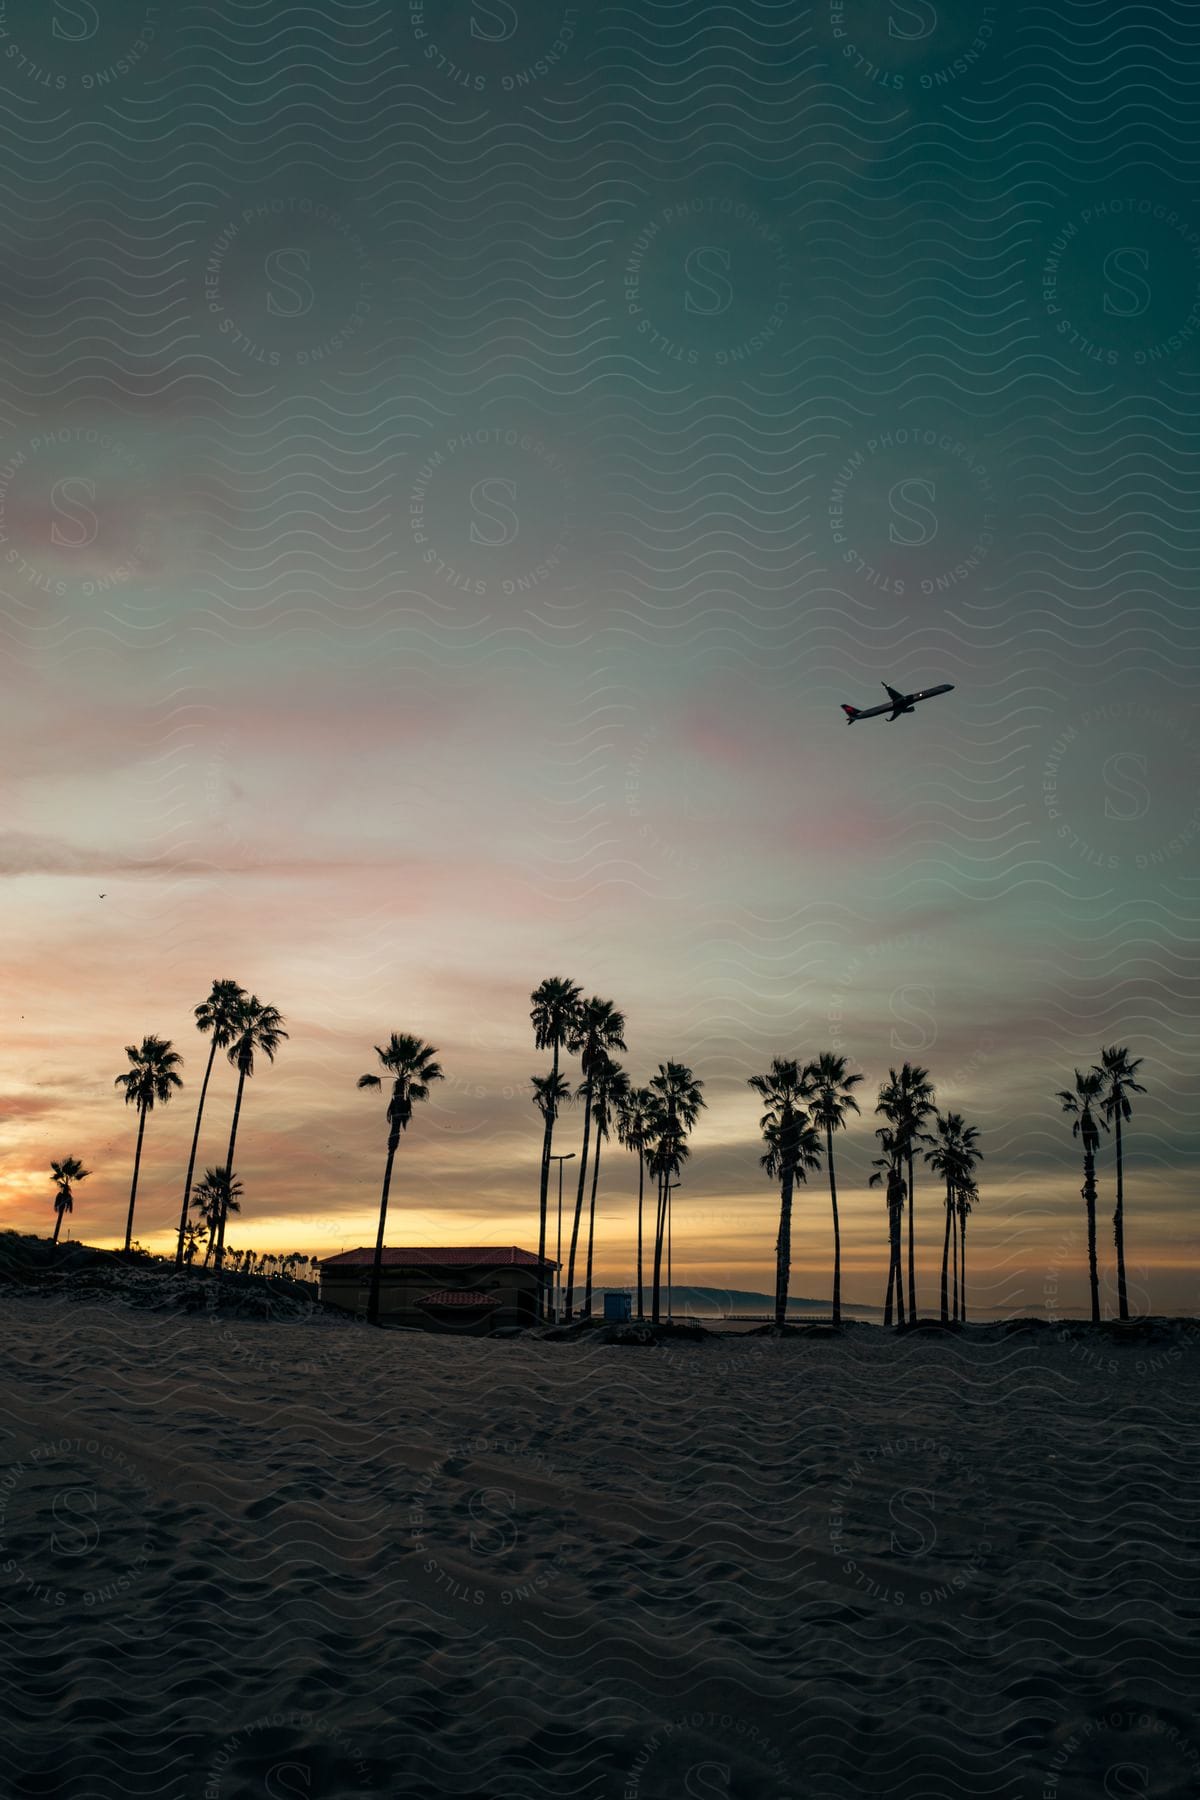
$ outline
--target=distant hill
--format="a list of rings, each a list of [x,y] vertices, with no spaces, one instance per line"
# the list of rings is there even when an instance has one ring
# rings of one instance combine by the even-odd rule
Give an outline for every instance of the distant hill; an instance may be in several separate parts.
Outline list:
[[[720,1316],[724,1314],[774,1314],[774,1295],[760,1292],[685,1285],[677,1283],[672,1286],[672,1307],[675,1312],[685,1311],[697,1317]],[[789,1297],[788,1314],[829,1316],[832,1301],[799,1297]],[[843,1299],[842,1310],[846,1316],[863,1317],[883,1314],[883,1307]],[[606,1292],[626,1292],[631,1290],[620,1288],[594,1288],[594,1294],[602,1296]],[[662,1290],[662,1303],[665,1308],[666,1286]],[[649,1283],[643,1290],[649,1303]]]

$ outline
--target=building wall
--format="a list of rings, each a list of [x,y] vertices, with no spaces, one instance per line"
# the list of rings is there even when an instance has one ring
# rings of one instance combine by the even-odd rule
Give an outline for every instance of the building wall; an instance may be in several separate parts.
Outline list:
[[[540,1283],[534,1270],[518,1267],[503,1267],[483,1270],[466,1268],[400,1268],[383,1266],[380,1293],[380,1318],[397,1324],[481,1336],[497,1326],[535,1324]],[[354,1266],[320,1271],[320,1295],[322,1302],[365,1316],[370,1286],[370,1266]],[[501,1301],[484,1319],[470,1324],[427,1312],[417,1304],[423,1295],[440,1290],[473,1290],[497,1296]]]

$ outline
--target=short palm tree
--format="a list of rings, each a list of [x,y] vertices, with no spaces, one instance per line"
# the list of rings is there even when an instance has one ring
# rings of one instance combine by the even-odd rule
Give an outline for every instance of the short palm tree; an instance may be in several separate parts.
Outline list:
[[[70,1156],[52,1162],[50,1170],[55,1186],[54,1204],[56,1217],[52,1243],[55,1247],[58,1243],[64,1215],[73,1212],[73,1185],[88,1177],[90,1173],[77,1157]]]
[[[620,1143],[637,1154],[639,1171],[637,1226],[637,1318],[644,1319],[644,1280],[643,1271],[644,1249],[644,1189],[648,1155],[661,1130],[663,1113],[656,1095],[646,1086],[629,1091],[618,1111],[617,1131]]]
[[[217,1051],[227,1049],[232,1040],[240,1011],[247,998],[240,986],[232,980],[214,980],[208,997],[193,1010],[197,1029],[210,1036],[210,1050],[201,1087],[183,1194],[175,1257],[176,1267],[181,1266],[184,1258],[184,1239],[187,1226],[191,1191],[206,1095]]]
[[[832,1317],[835,1325],[841,1323],[841,1244],[833,1145],[833,1132],[845,1128],[847,1113],[860,1111],[852,1090],[864,1079],[860,1073],[849,1073],[845,1057],[824,1051],[803,1070],[802,1082],[813,1125],[825,1133],[825,1149],[830,1191],[834,1236],[834,1263]]]
[[[884,1321],[886,1328],[893,1324],[893,1311],[900,1326],[905,1324],[904,1286],[901,1244],[901,1236],[906,1188],[903,1176],[903,1153],[902,1142],[890,1127],[876,1129],[875,1136],[880,1141],[881,1153],[872,1161],[875,1172],[869,1178],[869,1186],[886,1185],[889,1244],[889,1268]]]
[[[669,1061],[660,1065],[649,1086],[658,1103],[661,1115],[658,1134],[651,1160],[651,1172],[655,1174],[658,1192],[652,1292],[652,1320],[658,1324],[660,1317],[662,1256],[672,1212],[670,1197],[683,1163],[690,1154],[687,1139],[706,1103],[702,1095],[703,1083],[695,1077],[691,1068],[681,1063]]]
[[[184,1265],[190,1267],[195,1258],[201,1244],[207,1239],[208,1233],[204,1226],[189,1222],[185,1228],[184,1239]]]
[[[760,1123],[765,1149],[759,1161],[769,1177],[780,1182],[780,1221],[776,1247],[775,1323],[780,1327],[786,1322],[791,1256],[791,1226],[794,1186],[797,1180],[806,1181],[808,1171],[820,1167],[820,1141],[802,1104],[805,1094],[804,1081],[798,1061],[774,1058],[767,1073],[749,1078],[748,1084],[767,1104]]]
[[[948,1283],[951,1233],[955,1223],[958,1191],[963,1184],[972,1180],[974,1167],[981,1154],[977,1148],[978,1132],[975,1127],[966,1125],[960,1113],[951,1112],[945,1115],[935,1114],[935,1132],[921,1134],[921,1140],[930,1146],[925,1153],[925,1160],[933,1171],[944,1178],[946,1185],[946,1222],[941,1272],[940,1315],[943,1323],[950,1322]]]
[[[1084,1165],[1084,1184],[1082,1190],[1086,1213],[1089,1275],[1092,1323],[1100,1323],[1101,1317],[1097,1257],[1096,1224],[1096,1186],[1095,1159],[1101,1129],[1109,1129],[1102,1110],[1104,1079],[1102,1071],[1094,1069],[1085,1074],[1075,1069],[1075,1091],[1061,1090],[1057,1097],[1062,1101],[1062,1111],[1072,1116],[1072,1136],[1081,1139]]]
[[[552,1055],[551,1082],[556,1095],[558,1090],[560,1052],[568,1044],[576,1023],[581,996],[580,987],[564,978],[547,978],[531,993],[531,1018],[537,1050],[551,1049]],[[544,1125],[539,1187],[539,1260],[545,1265],[549,1179],[554,1125],[558,1114],[556,1105],[551,1111],[542,1106]]]
[[[597,1193],[602,1144],[608,1139],[614,1116],[631,1089],[628,1076],[618,1063],[604,1055],[596,1068],[592,1084],[592,1109],[596,1135],[595,1139],[589,1212],[587,1252],[585,1270],[585,1290],[584,1315],[590,1317],[592,1301],[594,1236]]]
[[[156,1104],[167,1104],[174,1091],[184,1085],[177,1071],[183,1060],[173,1049],[170,1041],[147,1035],[138,1046],[125,1046],[130,1069],[116,1078],[113,1085],[123,1089],[125,1104],[136,1106],[138,1113],[138,1129],[124,1245],[126,1254],[131,1249],[134,1214],[146,1117]]]
[[[288,1038],[282,1017],[274,1006],[261,1002],[256,995],[250,995],[238,1005],[227,1049],[228,1061],[238,1070],[238,1082],[227,1155],[223,1167],[233,1170],[235,1147],[246,1080],[253,1076],[255,1055],[261,1053],[272,1063],[281,1043]],[[218,1278],[222,1271],[224,1247],[225,1222],[223,1214],[218,1225],[214,1267]]]
[[[624,1039],[625,1019],[612,1002],[595,996],[579,1002],[568,1032],[567,1049],[580,1057],[583,1080],[578,1092],[584,1103],[584,1128],[575,1209],[569,1250],[565,1310],[568,1320],[572,1316],[575,1266],[586,1181],[592,1113],[592,1088],[597,1070],[609,1051],[627,1049]]]
[[[550,1145],[554,1120],[564,1104],[569,1103],[572,1097],[569,1084],[563,1075],[552,1073],[542,1077],[534,1076],[530,1078],[533,1091],[531,1098],[546,1123],[543,1152],[548,1170],[549,1156],[545,1146]],[[546,1221],[544,1215],[539,1222],[540,1264],[539,1316],[545,1319],[547,1283],[545,1249]]]
[[[884,1117],[897,1135],[906,1173],[908,1212],[908,1306],[910,1319],[916,1319],[915,1252],[915,1144],[922,1135],[922,1127],[934,1110],[934,1090],[927,1070],[906,1062],[899,1073],[890,1069],[888,1082],[881,1087],[876,1112]]]
[[[1104,1089],[1102,1102],[1106,1119],[1114,1126],[1116,1173],[1116,1198],[1114,1214],[1114,1233],[1117,1267],[1119,1319],[1126,1320],[1129,1316],[1124,1246],[1124,1204],[1122,1123],[1131,1117],[1130,1094],[1144,1094],[1147,1090],[1135,1080],[1143,1058],[1130,1059],[1128,1049],[1114,1045],[1102,1050],[1101,1062],[1095,1071],[1101,1075]]]
[[[389,1193],[394,1161],[401,1135],[410,1123],[414,1104],[428,1099],[431,1084],[445,1078],[437,1060],[438,1050],[413,1035],[393,1032],[386,1047],[375,1046],[377,1056],[391,1084],[386,1117],[388,1129],[387,1150],[380,1205],[378,1229],[369,1290],[367,1320],[373,1326],[379,1323],[380,1287]],[[359,1077],[357,1089],[382,1089],[384,1081],[379,1075],[369,1073]]]
[[[207,1168],[201,1181],[196,1183],[191,1202],[192,1208],[199,1213],[207,1229],[210,1249],[216,1249],[218,1232],[222,1229],[224,1221],[229,1213],[241,1213],[240,1202],[244,1192],[242,1184],[235,1175],[231,1177],[228,1169],[224,1165]]]

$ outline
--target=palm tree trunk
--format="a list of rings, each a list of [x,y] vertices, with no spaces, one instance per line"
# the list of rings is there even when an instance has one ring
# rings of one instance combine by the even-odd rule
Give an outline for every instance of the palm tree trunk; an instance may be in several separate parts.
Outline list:
[[[382,1262],[388,1203],[394,1160],[399,1140],[399,1130],[394,1128],[389,1133],[387,1155],[381,1196],[379,1222],[368,1297],[367,1322],[372,1325],[378,1325]]]
[[[229,1183],[233,1180],[234,1164],[233,1160],[246,1074],[244,1069],[240,1071],[225,1169]],[[219,1210],[214,1268],[215,1274],[219,1278],[222,1273],[227,1206],[222,1198]]]
[[[965,1247],[966,1218],[964,1214],[960,1219],[961,1267],[961,1309],[960,1314],[961,1322],[966,1322],[967,1314],[966,1291]]]
[[[1098,1324],[1101,1320],[1097,1259],[1096,1224],[1096,1188],[1094,1155],[1085,1152],[1084,1165],[1085,1180],[1082,1194],[1085,1202],[1087,1226],[1089,1270],[1092,1322]]]
[[[546,1112],[540,1178],[539,1221],[539,1261],[544,1267],[546,1246],[549,1170],[551,1163],[553,1128],[555,1116],[553,1104]],[[556,1040],[553,1047],[552,1094],[557,1089],[559,1048]],[[540,1294],[540,1316],[544,1322],[546,1316],[546,1281],[542,1271]]]
[[[906,1320],[904,1293],[903,1253],[903,1202],[896,1209],[894,1228],[894,1249],[896,1292],[896,1321],[899,1326],[905,1326]]]
[[[1119,1104],[1115,1111],[1116,1201],[1114,1215],[1114,1234],[1116,1250],[1119,1318],[1126,1321],[1129,1317],[1129,1311],[1124,1249],[1123,1186],[1123,1153],[1120,1109]]]
[[[834,1266],[832,1316],[834,1325],[841,1324],[841,1301],[840,1232],[833,1150],[832,1127],[827,1124],[827,1162],[829,1174],[834,1236]]]
[[[959,1322],[959,1257],[958,1234],[958,1215],[957,1202],[951,1208],[952,1220],[953,1294],[953,1322]]]
[[[135,1159],[127,1218],[124,1246],[125,1252],[130,1252],[131,1245],[135,1203],[147,1109],[144,1103],[139,1109],[139,1123],[135,1154]]]
[[[208,1086],[214,1063],[217,1046],[214,1035],[200,1093],[185,1183],[177,1242],[175,1265],[177,1269],[182,1266],[184,1239],[203,1111]]]
[[[664,1221],[664,1172],[659,1171],[658,1184],[652,1288],[652,1323],[656,1325],[660,1322],[661,1288],[661,1271],[663,1251]]]
[[[890,1328],[893,1323],[893,1297],[896,1269],[895,1246],[895,1222],[889,1215],[888,1228],[889,1245],[887,1290],[884,1313],[884,1328]]]
[[[590,1134],[591,1112],[591,1084],[587,1083],[584,1090],[585,1113],[580,1172],[576,1200],[569,1254],[567,1287],[565,1299],[565,1316],[569,1322],[573,1312],[573,1297],[576,1256],[586,1178]]]
[[[643,1150],[639,1147],[638,1157],[639,1163],[638,1228],[637,1251],[637,1316],[639,1321],[644,1318],[643,1266],[643,1218],[645,1162]]]
[[[52,1242],[52,1247],[58,1244],[65,1208],[56,1208],[56,1220]]]
[[[598,1131],[593,1159],[593,1174],[590,1201],[585,1281],[585,1298],[584,1311],[586,1316],[590,1316],[592,1305],[594,1230],[598,1179],[602,1138]]]
[[[794,1184],[794,1176],[789,1172],[781,1178],[781,1207],[779,1232],[777,1242],[777,1259],[775,1305],[775,1326],[783,1326],[786,1322],[790,1267],[790,1237]]]
[[[915,1322],[917,1314],[917,1307],[915,1283],[914,1208],[915,1189],[913,1155],[910,1147],[907,1154],[908,1198],[908,1284],[909,1316]]]
[[[949,1322],[948,1277],[952,1204],[952,1189],[949,1177],[947,1177],[946,1221],[941,1272],[940,1299],[940,1315],[942,1324]]]

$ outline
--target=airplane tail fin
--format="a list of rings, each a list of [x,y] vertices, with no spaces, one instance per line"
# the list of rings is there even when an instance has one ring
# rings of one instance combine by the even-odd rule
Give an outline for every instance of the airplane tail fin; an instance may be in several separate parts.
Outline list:
[[[842,709],[847,717],[847,722],[852,723],[860,716],[860,709],[848,704],[842,703]]]

